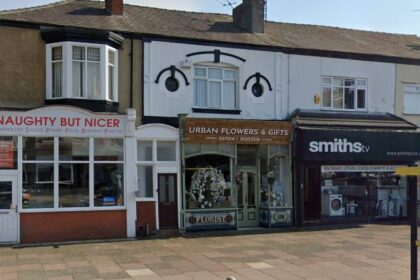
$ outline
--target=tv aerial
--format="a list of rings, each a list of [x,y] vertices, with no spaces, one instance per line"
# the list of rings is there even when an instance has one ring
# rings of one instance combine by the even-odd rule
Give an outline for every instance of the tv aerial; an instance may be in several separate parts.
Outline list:
[[[237,3],[230,0],[225,0],[222,2],[218,0],[216,1],[219,2],[223,7],[227,7],[228,6],[232,8],[233,10],[234,6],[234,5],[238,4]]]

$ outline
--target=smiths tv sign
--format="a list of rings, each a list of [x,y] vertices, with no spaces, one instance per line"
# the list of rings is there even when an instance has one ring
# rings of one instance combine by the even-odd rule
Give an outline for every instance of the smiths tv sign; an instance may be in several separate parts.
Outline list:
[[[420,160],[420,134],[412,132],[380,132],[357,130],[329,130],[307,129],[298,129],[296,132],[297,138],[296,153],[300,159],[307,161],[316,161],[323,162],[327,161],[336,162],[352,162],[357,161],[361,162],[382,161],[415,161]]]
[[[334,138],[333,141],[311,141],[309,144],[309,151],[315,153],[368,153],[370,149],[370,146],[363,145],[361,142],[352,142],[347,140],[347,138],[342,139]]]
[[[290,140],[291,130],[291,126],[289,122],[275,121],[253,121],[231,120],[197,119],[186,119],[183,121],[184,133],[184,143],[205,144],[265,144],[288,145]]]

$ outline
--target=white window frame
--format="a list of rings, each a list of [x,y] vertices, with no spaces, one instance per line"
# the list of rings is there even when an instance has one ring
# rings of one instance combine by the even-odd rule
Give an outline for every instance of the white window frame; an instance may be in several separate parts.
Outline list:
[[[51,96],[53,96],[53,85],[52,72],[53,74],[52,65],[60,63],[61,65],[61,79],[60,92],[60,96],[53,97],[56,98],[62,98],[63,92],[63,69],[64,68],[63,65],[64,58],[63,47],[61,46],[54,46],[56,47],[51,47],[50,50],[49,58],[51,61],[49,65],[50,69],[50,73],[48,77],[47,78],[51,79],[51,84],[50,88],[51,92]],[[52,57],[52,49],[55,48],[61,48],[61,59],[57,60],[53,60]]]
[[[157,179],[157,175],[160,169],[166,166],[170,167],[171,166],[178,164],[179,160],[179,152],[177,148],[178,141],[174,139],[167,139],[161,138],[163,139],[151,138],[136,139],[136,149],[138,149],[138,143],[145,142],[152,142],[152,161],[139,161],[138,156],[138,150],[136,153],[136,178],[137,186],[136,190],[139,191],[139,182],[144,178],[140,178],[138,174],[138,167],[152,167],[153,178],[152,182],[153,186],[153,197],[137,197],[136,200],[139,201],[158,201],[158,195],[157,188],[158,184]],[[157,142],[173,142],[175,146],[175,160],[171,161],[157,161]],[[171,173],[177,173],[176,171]]]
[[[367,102],[368,100],[367,95],[368,97],[368,79],[366,78],[344,77],[342,76],[321,76],[321,85],[320,89],[321,95],[321,109],[325,110],[344,111],[367,111],[368,106]],[[333,108],[334,83],[334,79],[343,79],[344,82],[342,95],[343,97],[343,108]],[[354,109],[344,108],[344,92],[346,88],[354,88]],[[357,108],[357,90],[365,90],[364,100],[365,108]],[[323,91],[324,88],[330,88],[330,102],[331,106],[329,107],[324,106],[324,102]],[[354,86],[345,86],[345,80],[348,79],[354,80]],[[331,84],[323,84],[324,79],[331,79]],[[356,83],[359,81],[363,81],[365,84],[364,86],[360,86]]]
[[[407,100],[406,99],[407,95],[409,95],[416,96],[419,100],[420,98],[420,84],[403,83],[402,85],[403,87],[403,114],[414,115],[420,115],[420,109],[417,109],[417,111],[410,110],[406,110],[409,108],[407,108],[406,103],[409,101]]]
[[[119,61],[118,50],[107,45],[102,44],[84,43],[69,41],[65,42],[46,44],[46,99],[79,99],[102,100],[118,102],[118,69]],[[73,59],[72,54],[73,50],[73,46],[78,47],[85,47],[100,48],[100,79],[99,90],[100,96],[94,99],[89,97],[86,90],[83,97],[77,97],[73,95],[73,70],[72,72]],[[52,92],[52,62],[52,47],[62,47],[62,89],[60,97],[53,97]],[[109,52],[114,52],[114,62],[113,75],[114,81],[113,85],[114,99],[110,99],[110,95],[108,87],[109,81],[108,65],[109,57]],[[87,75],[87,71],[85,71],[85,75]],[[86,84],[83,88],[87,88]]]
[[[207,106],[201,106],[197,105],[195,97],[196,96],[195,92],[195,88],[193,86],[193,108],[208,109],[232,110],[237,110],[239,105],[239,73],[238,68],[230,66],[219,65],[199,64],[195,64],[193,68],[193,80],[205,80],[207,85],[206,100],[207,98]],[[235,82],[235,104],[234,108],[226,108],[223,103],[224,99],[223,96],[224,92],[223,88],[224,86],[224,82]],[[221,107],[213,107],[209,106],[210,102],[210,82],[221,82]],[[214,79],[208,77],[209,69],[217,69],[222,70],[222,79]],[[195,68],[202,68],[206,69],[206,77],[200,76],[195,75]],[[226,79],[224,75],[226,70],[229,71],[234,71],[237,79]]]
[[[125,169],[125,162],[126,154],[124,149],[124,159],[120,161],[94,161],[94,139],[97,137],[85,137],[89,139],[89,160],[83,161],[67,161],[59,160],[59,138],[67,138],[65,137],[54,137],[54,160],[23,160],[22,148],[23,144],[23,138],[36,138],[36,136],[18,136],[18,148],[19,152],[18,157],[18,166],[19,174],[21,174],[21,181],[23,184],[24,173],[24,164],[53,163],[54,168],[53,181],[54,185],[53,194],[54,207],[48,208],[23,208],[21,199],[23,190],[23,185],[19,188],[20,196],[19,194],[20,201],[18,202],[19,208],[19,212],[25,213],[46,212],[61,212],[84,211],[92,211],[125,210],[127,207],[127,197],[126,182],[127,178],[124,177],[123,188],[124,193],[123,196],[124,204],[121,206],[95,206],[94,203],[94,170],[95,164],[107,163],[118,164],[122,164],[123,172]],[[78,163],[89,164],[89,207],[59,207],[59,182],[59,163],[69,163],[76,164]],[[126,145],[126,139],[119,137],[106,137],[104,138],[123,139],[123,147]],[[84,137],[75,137],[79,139]]]

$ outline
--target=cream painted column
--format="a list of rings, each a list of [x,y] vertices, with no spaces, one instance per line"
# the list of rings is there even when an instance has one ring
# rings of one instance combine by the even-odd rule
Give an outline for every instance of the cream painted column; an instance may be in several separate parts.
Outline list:
[[[127,237],[136,237],[136,226],[137,212],[135,191],[137,190],[137,181],[136,158],[136,153],[132,152],[136,150],[136,140],[134,136],[135,128],[136,114],[136,110],[131,108],[127,110],[127,122],[125,140],[125,183],[126,189],[125,193],[126,209]]]

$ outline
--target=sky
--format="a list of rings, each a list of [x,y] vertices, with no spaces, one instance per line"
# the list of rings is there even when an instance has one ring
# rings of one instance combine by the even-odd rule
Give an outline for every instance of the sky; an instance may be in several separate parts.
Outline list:
[[[420,36],[420,0],[353,0],[349,1],[341,0],[268,0],[268,20],[283,22],[323,25],[373,31],[408,34],[415,34]],[[202,12],[211,12],[227,14],[231,14],[231,7],[223,5],[227,0],[124,0],[125,3],[163,8],[184,10]],[[0,10],[5,10],[35,6],[57,2],[57,0],[0,0]],[[229,0],[237,5],[241,3],[241,0]]]

